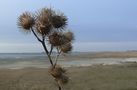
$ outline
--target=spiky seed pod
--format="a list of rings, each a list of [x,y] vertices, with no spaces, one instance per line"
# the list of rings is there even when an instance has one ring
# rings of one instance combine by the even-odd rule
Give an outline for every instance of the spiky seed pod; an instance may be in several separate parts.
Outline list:
[[[60,38],[61,38],[59,34],[55,32],[53,34],[49,36],[49,43],[53,45],[53,46],[57,46],[60,45]]]
[[[49,34],[52,29],[52,23],[49,21],[51,21],[51,17],[53,12],[52,10],[47,8],[44,8],[38,13],[36,22],[35,26],[38,32],[39,33],[43,35],[45,35]]]
[[[62,29],[67,25],[67,18],[64,14],[60,13],[62,14],[56,14],[52,16],[52,24],[54,28],[59,29],[59,28]]]
[[[71,43],[66,43],[68,44],[65,44],[61,46],[60,45],[60,49],[63,53],[67,53],[71,51],[72,50],[72,46]]]
[[[48,22],[43,22],[48,24],[42,24],[44,23],[39,20],[38,21],[36,21],[35,27],[38,33],[42,35],[48,35],[50,32],[52,28],[51,24],[47,21]]]
[[[49,70],[49,72],[55,79],[60,85],[67,84],[69,80],[68,76],[66,76],[66,70],[60,66],[58,65],[54,66],[56,67],[51,67]]]
[[[53,45],[54,46],[60,46],[64,44],[65,42],[64,41],[64,37],[61,33],[55,32],[49,36],[49,43]]]
[[[52,67],[49,69],[49,73],[54,77],[57,79],[62,77],[62,75],[66,73],[66,70],[60,66],[58,65],[54,66],[56,67]]]
[[[65,75],[62,75],[59,79],[58,77],[58,82],[60,85],[67,84],[69,80],[69,77]]]
[[[47,15],[49,19],[52,19],[52,17],[55,13],[55,11],[50,8],[43,8],[42,10],[41,8],[40,15],[44,15],[41,17],[46,16],[47,18]]]
[[[68,41],[72,42],[70,41],[74,40],[74,35],[71,31],[67,31],[69,32],[64,33],[64,35],[68,40]]]
[[[19,16],[18,21],[18,25],[19,27],[25,29],[23,30],[29,31],[32,26],[33,28],[33,26],[35,22],[34,18],[33,17],[29,12],[27,12],[23,13],[23,14]]]

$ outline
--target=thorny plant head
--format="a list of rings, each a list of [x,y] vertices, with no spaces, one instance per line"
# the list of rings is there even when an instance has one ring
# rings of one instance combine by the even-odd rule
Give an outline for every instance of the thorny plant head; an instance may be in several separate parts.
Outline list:
[[[68,44],[65,44],[59,47],[60,49],[63,53],[67,53],[71,51],[72,50],[72,46],[71,43],[66,43]]]
[[[59,29],[64,29],[67,24],[67,17],[62,13],[55,13],[52,17],[52,23],[54,28],[58,29],[61,28]]]
[[[71,31],[67,31],[66,28],[68,21],[67,17],[62,13],[61,12],[57,12],[54,10],[50,8],[43,8],[35,14],[27,12],[26,12],[19,16],[18,21],[18,26],[24,30],[26,32],[32,32],[34,35],[42,44],[46,53],[47,54],[51,64],[52,65],[49,71],[50,74],[54,77],[57,82],[59,86],[63,86],[62,85],[67,83],[69,78],[66,75],[66,70],[61,67],[62,66],[57,65],[57,59],[59,58],[56,58],[55,62],[53,65],[53,61],[50,54],[48,53],[52,52],[52,48],[53,49],[57,50],[58,56],[62,53],[67,53],[71,51],[72,49],[72,42],[74,39],[74,35]],[[46,44],[48,45],[50,44],[52,46],[50,50],[47,49]]]
[[[67,84],[69,79],[67,75],[65,74],[67,74],[65,69],[58,65],[54,66],[56,67],[51,67],[49,70],[49,72],[55,79],[56,80],[60,83],[58,84],[64,85],[62,84]]]
[[[34,17],[30,14],[32,13],[26,12],[25,12],[21,15],[20,16],[18,19],[18,25],[19,27],[24,29],[24,31],[30,31],[30,28],[32,28],[35,22]]]
[[[67,41],[70,41],[74,40],[74,35],[71,31],[67,31],[69,32],[64,33],[65,37],[69,40]]]
[[[36,24],[35,22],[35,27],[38,33],[44,35],[45,36],[49,34],[52,30],[53,29],[51,21],[52,16],[53,12],[53,10],[47,8],[43,8],[42,10],[37,13],[36,18],[36,22],[35,20]]]

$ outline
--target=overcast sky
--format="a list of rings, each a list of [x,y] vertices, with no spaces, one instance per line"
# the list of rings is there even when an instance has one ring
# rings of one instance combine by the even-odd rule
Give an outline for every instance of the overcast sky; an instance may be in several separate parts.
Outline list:
[[[65,14],[69,19],[69,26],[68,26],[75,34],[76,38],[74,44],[74,51],[114,51],[137,50],[137,0],[0,0],[0,52],[42,52],[42,48],[37,41],[32,35],[26,35],[21,32],[17,26],[17,19],[20,14],[25,11],[29,11],[34,12],[44,7],[52,7],[56,10],[59,10],[65,13]]]

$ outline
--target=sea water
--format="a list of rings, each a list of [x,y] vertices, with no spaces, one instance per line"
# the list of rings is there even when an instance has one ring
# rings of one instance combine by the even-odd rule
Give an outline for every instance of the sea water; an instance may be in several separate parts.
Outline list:
[[[44,54],[46,53],[1,53],[0,56],[0,69],[2,68],[15,69],[19,69],[28,67],[45,68],[49,67],[50,65],[50,63],[46,55]],[[90,58],[92,59],[88,58],[83,60],[83,57],[82,59],[78,58],[80,59],[68,60],[63,60],[63,59],[58,61],[58,65],[59,64],[65,67],[78,66],[88,66],[100,64],[102,65],[106,65],[121,64],[124,62],[137,62],[137,58]],[[73,53],[73,57],[77,56],[78,54],[75,53],[74,55]]]

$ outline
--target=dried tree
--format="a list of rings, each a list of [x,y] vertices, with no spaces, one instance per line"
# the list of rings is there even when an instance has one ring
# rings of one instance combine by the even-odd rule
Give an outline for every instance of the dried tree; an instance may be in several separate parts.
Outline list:
[[[57,64],[59,56],[63,53],[67,53],[71,51],[72,49],[72,41],[74,40],[74,36],[72,32],[67,30],[66,31],[67,21],[68,20],[67,18],[64,14],[60,12],[56,12],[56,11],[50,8],[44,8],[34,14],[29,12],[25,12],[20,15],[18,19],[18,25],[20,29],[26,32],[32,32],[37,39],[42,45],[48,58],[50,62],[51,66],[49,70],[49,72],[54,78],[57,83],[59,90],[62,90],[63,83],[64,84],[68,83],[68,76],[66,74],[66,70],[59,65]],[[57,52],[56,58],[52,58],[51,55],[52,57],[53,50]],[[48,45],[51,48],[47,48]]]

